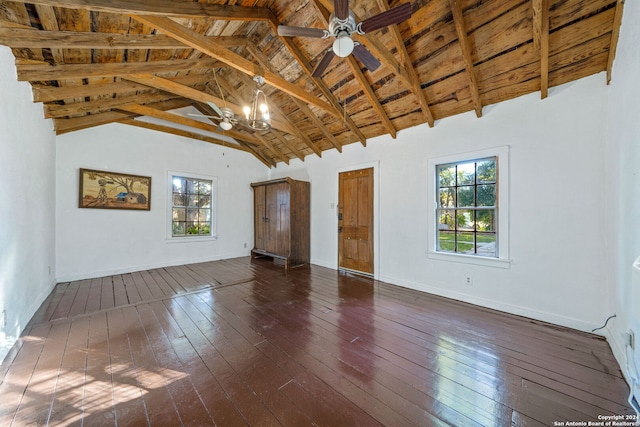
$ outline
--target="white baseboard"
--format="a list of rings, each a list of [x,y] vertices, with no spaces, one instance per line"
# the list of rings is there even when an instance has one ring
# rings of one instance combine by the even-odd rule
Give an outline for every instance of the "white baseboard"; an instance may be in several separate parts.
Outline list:
[[[599,325],[579,319],[574,318],[537,310],[531,308],[486,298],[479,297],[443,288],[420,283],[392,278],[384,276],[380,276],[380,280],[384,282],[420,291],[437,295],[472,304],[538,320],[582,331],[591,333],[592,329],[597,328]]]

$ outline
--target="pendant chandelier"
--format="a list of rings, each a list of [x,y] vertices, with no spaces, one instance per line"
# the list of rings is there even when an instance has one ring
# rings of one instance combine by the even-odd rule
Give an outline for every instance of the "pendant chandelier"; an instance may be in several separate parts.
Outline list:
[[[253,79],[256,83],[256,88],[251,106],[245,106],[243,110],[248,126],[257,131],[268,131],[271,127],[270,114],[266,95],[261,88],[265,82],[264,77],[255,75]]]

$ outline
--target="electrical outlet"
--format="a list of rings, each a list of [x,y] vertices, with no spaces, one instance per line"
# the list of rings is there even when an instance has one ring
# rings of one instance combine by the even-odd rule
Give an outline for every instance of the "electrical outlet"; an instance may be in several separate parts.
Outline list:
[[[473,280],[472,276],[469,276],[469,275],[465,277],[465,284],[470,286],[473,285]]]
[[[244,248],[247,248],[247,243],[244,243]]]

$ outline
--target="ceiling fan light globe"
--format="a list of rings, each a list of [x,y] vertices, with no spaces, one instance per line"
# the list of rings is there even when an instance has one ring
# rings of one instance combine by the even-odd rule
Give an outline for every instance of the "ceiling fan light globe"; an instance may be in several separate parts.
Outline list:
[[[232,129],[232,125],[230,122],[226,121],[222,121],[220,124],[220,128],[226,131],[227,131]]]
[[[336,37],[336,39],[333,44],[333,50],[336,55],[343,58],[349,56],[353,51],[354,47],[354,43],[350,36],[346,34],[341,34]]]

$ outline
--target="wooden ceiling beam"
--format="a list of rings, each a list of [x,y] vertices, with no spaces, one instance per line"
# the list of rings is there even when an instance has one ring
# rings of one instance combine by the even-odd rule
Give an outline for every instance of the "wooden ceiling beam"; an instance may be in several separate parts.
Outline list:
[[[36,84],[32,84],[33,102],[50,102],[72,98],[81,97],[91,97],[104,95],[115,96],[122,94],[135,92],[142,93],[152,91],[158,89],[145,85],[126,80],[123,80],[112,83],[88,84],[61,87],[57,86],[49,86]],[[184,85],[190,86],[202,84],[203,75],[189,75],[170,79],[170,80]]]
[[[346,60],[355,78],[359,83],[367,99],[380,118],[381,122],[393,139],[395,139],[397,135],[397,131],[372,88],[369,82],[364,75],[355,59],[350,55]]]
[[[170,16],[194,18],[208,18],[229,21],[233,20],[248,21],[269,21],[275,19],[269,8],[247,7],[232,5],[221,5],[184,1],[156,0],[35,0],[13,0],[18,3],[25,3],[55,7],[122,14],[140,14],[158,16]]]
[[[272,128],[271,133],[285,146],[299,159],[304,162],[304,154],[296,148],[294,143],[290,141],[284,136],[282,132]]]
[[[161,34],[130,34],[60,31],[45,31],[32,28],[28,29],[16,28],[0,28],[0,43],[13,48],[67,48],[71,47],[79,49],[183,49],[187,46],[171,37]],[[246,37],[207,36],[211,41],[221,46],[230,47],[241,46],[247,43]]]
[[[207,37],[177,23],[168,18],[151,16],[134,16],[133,18],[185,43],[191,47],[208,55],[251,77],[258,75],[263,76],[266,83],[298,99],[323,110],[339,118],[340,112],[314,95],[309,93],[303,88],[289,82],[280,76],[268,70],[263,69],[239,55],[227,49],[209,41]]]
[[[195,69],[210,69],[220,62],[210,59],[191,59],[189,60],[172,60],[143,62],[109,63],[66,64],[52,65],[45,62],[39,63],[16,61],[17,72],[19,81],[47,81],[73,79],[81,79],[95,77],[113,77],[131,74],[144,73],[173,73],[183,71],[191,71]]]
[[[54,128],[56,135],[60,135],[71,132],[121,121],[132,117],[133,114],[121,112],[112,111],[101,113],[74,118],[64,119],[62,118],[54,119]]]
[[[108,111],[110,112],[99,113],[73,118],[58,118],[54,119],[54,129],[58,135],[65,133],[98,126],[111,123],[118,122],[125,119],[132,118],[132,114],[127,112],[119,111]],[[190,105],[189,101],[182,98],[178,98],[167,101],[151,104],[147,106],[163,110],[170,110],[185,107]]]
[[[42,27],[44,30],[59,31],[59,26],[56,13],[53,7],[40,5],[35,6]],[[62,48],[51,48],[50,50],[54,63],[61,64],[65,62],[64,51]],[[65,102],[64,103],[81,101],[83,99],[83,95],[79,95],[72,97],[59,98]],[[59,80],[57,83],[60,88],[63,88],[69,86],[74,86],[74,81]]]
[[[611,34],[611,38],[608,57],[606,73],[607,85],[610,84],[612,77],[612,72],[613,64],[615,57],[616,51],[622,20],[623,11],[625,0],[617,0],[615,13],[613,25]]]
[[[541,99],[548,97],[549,77],[549,27],[548,0],[532,0],[533,26],[533,42],[534,48],[540,52],[540,83]]]
[[[411,59],[406,49],[406,47],[398,25],[391,25],[389,28],[394,40],[397,49],[403,59],[404,68],[406,71],[408,79],[407,82],[412,92],[419,102],[426,122],[433,128],[434,122],[434,118],[424,91],[422,90],[420,81]],[[384,0],[377,0],[378,5],[383,12],[390,9],[388,2]]]
[[[342,146],[332,133],[331,133],[323,123],[311,110],[307,105],[303,103],[296,99],[292,99],[296,104],[303,114],[310,118],[315,125],[338,151],[338,152],[342,153]]]
[[[121,110],[139,115],[151,117],[190,127],[230,137],[239,140],[259,145],[262,141],[252,135],[235,130],[224,131],[220,130],[214,125],[177,114],[142,105],[134,104],[120,107]]]
[[[194,89],[171,80],[147,74],[133,74],[129,75],[123,75],[122,78],[172,93],[200,102],[212,102],[219,106],[225,105],[229,108],[233,110],[235,114],[242,115],[242,106],[236,105],[208,93]],[[281,130],[290,131],[288,125],[272,118],[272,126]]]
[[[256,133],[256,138],[266,147],[273,153],[275,154],[278,161],[282,161],[289,166],[289,158],[281,151],[269,141],[267,140],[265,136],[260,134],[261,133]]]
[[[267,157],[263,154],[252,147],[245,144],[246,143],[240,142],[241,146],[242,145],[259,160],[269,168],[276,167],[276,162],[271,159]]]
[[[477,117],[482,117],[482,103],[480,97],[477,77],[474,68],[474,64],[471,55],[471,50],[464,21],[464,17],[462,11],[461,0],[450,0],[450,4],[459,44],[465,64],[465,67],[469,82],[469,87],[474,105],[474,107]]]
[[[134,104],[145,104],[162,102],[176,99],[177,95],[161,92],[149,93],[139,94],[116,98],[97,98],[85,101],[68,104],[44,104],[44,108],[45,118],[58,118],[66,116],[82,114],[94,114],[115,109]]]

